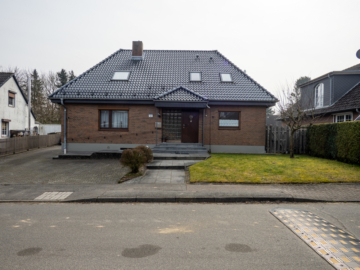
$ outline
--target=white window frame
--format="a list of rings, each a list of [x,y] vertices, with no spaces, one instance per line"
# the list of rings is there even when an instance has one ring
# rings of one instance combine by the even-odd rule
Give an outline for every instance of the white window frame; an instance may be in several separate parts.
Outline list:
[[[131,72],[129,71],[115,71],[113,75],[112,80],[117,81],[128,81],[130,77]],[[115,78],[115,77],[117,73],[122,73],[126,74],[127,72],[127,76],[126,79],[121,79]]]
[[[1,121],[1,136],[4,137],[8,137],[9,135],[9,122]],[[2,132],[4,131],[3,127],[3,123],[5,123],[5,134]]]
[[[338,121],[339,123],[338,118],[342,116],[344,117],[344,121],[339,121],[342,122],[350,122],[348,121],[346,121],[346,116],[349,115],[350,115],[350,119],[351,119],[350,121],[353,121],[353,113],[351,112],[343,112],[345,113],[341,113],[333,114],[333,121],[334,123],[338,123]]]
[[[220,76],[221,82],[233,82],[232,75],[231,73],[220,73]],[[221,75],[229,75],[230,76],[230,80],[223,80],[223,76]]]
[[[202,73],[200,72],[190,72],[189,75],[189,80],[192,82],[201,82],[202,80]],[[199,80],[192,80],[192,74],[199,74],[200,78]]]
[[[315,88],[314,99],[314,104],[315,108],[320,108],[324,106],[324,85],[323,83],[319,83]]]

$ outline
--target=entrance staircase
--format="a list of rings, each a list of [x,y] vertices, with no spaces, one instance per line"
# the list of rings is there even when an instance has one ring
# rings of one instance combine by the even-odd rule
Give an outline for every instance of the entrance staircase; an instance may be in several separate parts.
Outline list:
[[[206,154],[207,156],[207,149],[200,143],[160,143],[160,144],[154,147],[153,149],[153,153],[155,154],[159,153],[164,154]]]

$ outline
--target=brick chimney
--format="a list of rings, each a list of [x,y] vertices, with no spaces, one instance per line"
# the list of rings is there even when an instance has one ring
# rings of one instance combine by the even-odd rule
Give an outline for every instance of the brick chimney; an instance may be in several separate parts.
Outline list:
[[[133,41],[132,50],[132,60],[143,60],[143,42],[141,41]]]

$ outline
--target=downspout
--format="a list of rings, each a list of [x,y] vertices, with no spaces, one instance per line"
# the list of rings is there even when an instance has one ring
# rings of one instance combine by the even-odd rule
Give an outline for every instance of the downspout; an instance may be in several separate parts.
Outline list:
[[[157,133],[158,128],[157,127],[158,113],[158,108],[156,108],[155,122],[156,134],[156,147],[157,145],[158,140],[157,138],[158,136],[157,135],[158,131]]]
[[[64,108],[64,154],[66,154],[67,143],[66,140],[66,131],[67,115],[66,117],[67,113],[67,110],[63,102],[63,98],[61,98],[61,103]]]
[[[207,108],[209,108],[210,114],[210,118],[209,116],[210,121],[210,125],[209,140],[209,151],[211,154],[211,135],[212,131],[211,126],[212,121],[211,114],[211,109],[207,104]]]
[[[332,104],[333,97],[332,96],[332,91],[333,93],[332,88],[332,76],[331,78],[329,73],[328,76],[328,77],[330,81],[330,99],[329,106],[333,105]]]
[[[202,129],[202,146],[204,146],[204,133],[205,119],[205,109],[203,109],[203,114]]]

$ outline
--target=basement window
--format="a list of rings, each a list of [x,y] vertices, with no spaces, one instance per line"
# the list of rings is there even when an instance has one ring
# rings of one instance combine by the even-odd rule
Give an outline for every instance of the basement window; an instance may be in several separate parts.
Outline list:
[[[201,73],[199,72],[191,72],[190,75],[190,81],[201,81]]]
[[[221,73],[220,75],[222,83],[223,82],[232,82],[232,78],[231,74],[225,73]]]
[[[118,71],[114,73],[112,80],[123,80],[125,81],[129,80],[130,74],[130,72],[128,71]]]

